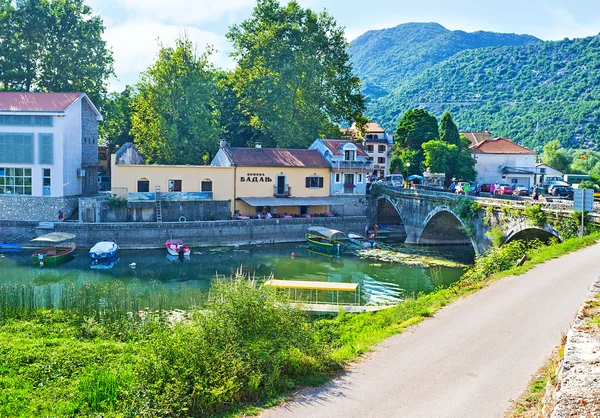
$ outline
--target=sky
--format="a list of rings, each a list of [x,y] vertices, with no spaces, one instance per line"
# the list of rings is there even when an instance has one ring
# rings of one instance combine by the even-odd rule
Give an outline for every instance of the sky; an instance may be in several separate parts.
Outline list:
[[[337,20],[338,24],[346,28],[346,36],[349,42],[367,31],[392,27],[406,22],[437,22],[449,29],[470,32],[480,30],[533,35],[544,40],[556,40],[596,35],[600,33],[600,0],[505,0],[501,1],[465,0],[296,0],[304,7],[319,11],[325,10]],[[114,53],[116,78],[110,80],[110,90],[120,91],[127,85],[136,83],[141,72],[154,62],[160,44],[171,46],[176,38],[185,33],[202,50],[206,44],[212,45],[217,51],[212,57],[212,62],[220,68],[233,68],[234,64],[229,56],[230,48],[224,36],[232,24],[240,23],[250,15],[256,0],[88,0],[88,4],[103,18],[106,27],[104,38]]]

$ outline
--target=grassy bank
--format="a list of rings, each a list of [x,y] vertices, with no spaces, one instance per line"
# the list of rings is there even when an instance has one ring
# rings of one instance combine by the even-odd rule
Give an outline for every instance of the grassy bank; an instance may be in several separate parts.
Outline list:
[[[169,323],[168,316],[157,314],[125,315],[135,304],[112,309],[105,299],[101,304],[86,295],[73,295],[74,302],[60,310],[40,310],[30,306],[21,307],[9,304],[0,291],[0,334],[0,417],[28,416],[210,416],[253,411],[253,405],[261,405],[303,385],[321,383],[375,344],[432,315],[442,307],[481,288],[491,281],[508,274],[519,274],[539,263],[594,243],[599,235],[566,241],[549,247],[534,244],[512,243],[493,251],[486,257],[477,259],[475,264],[456,285],[406,301],[394,308],[379,312],[354,315],[341,314],[332,319],[313,320],[292,307],[274,291],[241,279],[217,282],[212,289],[209,300],[202,311],[193,311],[188,321],[176,324]],[[530,260],[519,268],[514,265],[526,253]],[[13,291],[26,292],[32,289],[21,288]]]

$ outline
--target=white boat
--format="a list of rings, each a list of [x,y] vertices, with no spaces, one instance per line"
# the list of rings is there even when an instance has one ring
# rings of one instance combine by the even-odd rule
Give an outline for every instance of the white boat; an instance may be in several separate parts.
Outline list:
[[[348,236],[350,242],[364,249],[379,248],[379,247],[374,240],[367,239],[360,235],[355,233],[349,233]]]
[[[115,257],[117,252],[119,248],[117,244],[114,240],[107,240],[96,243],[90,250],[89,253],[90,258],[97,260],[102,260],[109,259]]]

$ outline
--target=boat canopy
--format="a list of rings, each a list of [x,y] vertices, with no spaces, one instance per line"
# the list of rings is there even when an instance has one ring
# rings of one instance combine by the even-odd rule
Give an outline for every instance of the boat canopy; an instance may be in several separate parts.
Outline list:
[[[292,289],[319,290],[344,291],[356,291],[359,285],[358,283],[323,282],[313,281],[277,280],[272,279],[265,282],[263,285],[277,288]]]
[[[339,230],[331,229],[323,227],[311,227],[309,228],[308,229],[308,233],[319,235],[323,236],[331,240],[338,239],[343,239],[347,238],[345,234]]]
[[[46,234],[31,240],[31,242],[45,242],[58,243],[70,240],[73,240],[76,236],[72,234],[60,232],[54,232],[52,233]]]

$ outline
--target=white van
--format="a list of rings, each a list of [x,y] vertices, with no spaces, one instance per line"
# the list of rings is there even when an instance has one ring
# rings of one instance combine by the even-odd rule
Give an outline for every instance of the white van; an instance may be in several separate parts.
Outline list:
[[[403,188],[404,186],[404,179],[403,175],[399,174],[391,174],[384,177],[383,184],[386,186],[399,188]]]

